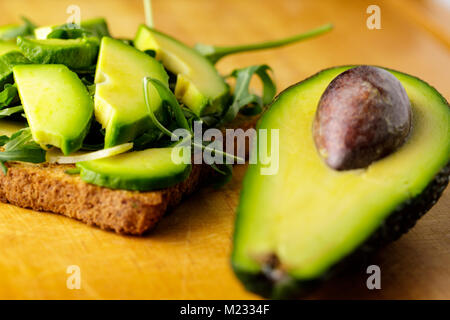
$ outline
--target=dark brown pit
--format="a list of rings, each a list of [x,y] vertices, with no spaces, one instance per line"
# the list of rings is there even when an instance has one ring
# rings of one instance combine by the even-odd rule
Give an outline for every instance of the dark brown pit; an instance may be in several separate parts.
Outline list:
[[[319,153],[329,167],[338,170],[347,170],[367,167],[373,162],[394,152],[406,141],[411,128],[411,108],[409,99],[403,86],[391,73],[380,68],[369,66],[360,66],[348,70],[342,73],[333,80],[326,89],[319,102],[313,125],[313,137]]]

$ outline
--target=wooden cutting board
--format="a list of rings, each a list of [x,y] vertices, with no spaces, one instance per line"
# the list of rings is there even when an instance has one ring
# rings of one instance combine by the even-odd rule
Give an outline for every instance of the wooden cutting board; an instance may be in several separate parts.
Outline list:
[[[52,214],[35,212],[0,204],[0,298],[7,299],[242,299],[258,297],[245,291],[231,271],[229,260],[235,211],[245,166],[239,166],[231,183],[221,190],[205,188],[187,200],[175,210],[150,234],[142,238],[122,236],[96,229],[73,220]],[[381,9],[381,30],[368,30],[366,26],[366,9],[373,1],[356,1],[236,0],[154,1],[155,24],[158,28],[192,44],[199,42],[228,45],[280,38],[329,22],[336,24],[333,32],[320,38],[282,49],[230,57],[219,63],[220,70],[226,74],[236,67],[266,63],[272,66],[280,90],[324,68],[345,64],[372,64],[385,66],[416,75],[432,84],[449,100],[450,96],[450,50],[449,10],[431,1],[376,1]],[[409,233],[374,257],[372,262],[381,268],[381,290],[369,291],[365,286],[367,265],[328,283],[312,294],[310,298],[438,298],[450,298],[450,193],[448,189],[437,205]],[[83,18],[107,16],[113,35],[132,38],[139,23],[143,22],[143,8],[140,0],[131,1],[77,0]],[[24,14],[40,25],[57,24],[67,20],[66,8],[74,1],[41,1],[0,1],[1,24],[15,22]],[[72,265],[79,266],[81,273],[81,289],[67,289],[67,268]]]

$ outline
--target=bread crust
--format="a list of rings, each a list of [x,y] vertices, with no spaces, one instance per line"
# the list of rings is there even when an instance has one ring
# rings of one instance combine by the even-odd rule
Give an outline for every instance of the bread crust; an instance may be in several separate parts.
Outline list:
[[[8,169],[7,175],[0,173],[0,201],[33,210],[60,214],[100,228],[122,234],[141,235],[155,227],[167,211],[180,203],[182,199],[196,190],[200,184],[206,182],[211,170],[209,166],[193,164],[191,173],[186,180],[171,187],[165,189],[147,192],[141,192],[122,190],[115,190],[86,183],[77,175],[66,174],[65,170],[74,169],[73,165],[16,163],[7,163]],[[245,130],[255,126],[256,118],[244,122],[240,121],[237,126]]]

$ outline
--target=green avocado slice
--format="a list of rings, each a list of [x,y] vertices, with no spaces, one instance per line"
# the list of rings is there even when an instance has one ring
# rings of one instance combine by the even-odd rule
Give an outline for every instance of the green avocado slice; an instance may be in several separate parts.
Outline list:
[[[176,97],[180,100],[196,114],[201,115],[222,111],[229,89],[226,83],[209,60],[193,49],[173,38],[147,26],[141,25],[138,30],[134,43],[135,47],[142,51],[151,50],[156,51],[156,58],[161,61],[168,70],[177,75],[177,79],[175,91]]]
[[[134,190],[141,191],[147,191],[166,188],[184,180],[188,177],[191,170],[191,164],[177,163],[172,160],[172,152],[177,152],[176,147],[169,147],[167,148],[156,148],[122,154],[108,158],[82,162],[77,163],[77,167],[81,169],[80,176],[85,182],[114,189]]]
[[[100,38],[107,36],[109,37],[110,35],[109,29],[106,21],[104,18],[98,17],[100,18],[94,18],[82,21],[81,22],[80,26],[82,27],[81,28],[85,29],[91,32],[93,37],[94,36]]]
[[[148,77],[155,78],[168,87],[168,76],[161,63],[148,55],[118,40],[104,37],[101,44],[95,79],[96,86],[95,99],[95,114],[96,118],[106,130],[105,143],[106,148],[130,141],[142,133],[157,130],[152,122],[145,103],[143,88],[143,78]],[[151,108],[161,122],[164,118],[164,112],[161,100],[155,88],[149,88]]]
[[[18,37],[17,44],[24,55],[33,62],[39,64],[63,64],[72,69],[82,69],[90,67],[96,63],[99,47],[99,41],[96,37],[73,39],[47,39],[43,40],[20,37]]]
[[[80,148],[89,128],[94,109],[93,102],[86,88],[76,74],[63,65],[36,65],[28,64],[13,67],[14,77],[34,141],[42,145],[52,145],[61,149],[64,154],[70,154]]]
[[[13,51],[18,51],[20,50],[18,46],[17,46],[15,42],[11,41],[0,40],[0,56],[6,53]]]
[[[248,289],[267,297],[282,298],[306,292],[311,286],[326,278],[354,257],[369,252],[397,238],[414,225],[415,221],[435,203],[447,185],[449,179],[450,139],[450,108],[445,99],[433,88],[421,80],[400,72],[389,70],[403,85],[411,102],[413,114],[413,127],[407,142],[395,152],[364,169],[343,171],[332,170],[322,161],[315,147],[312,135],[312,123],[320,97],[330,82],[351,66],[327,69],[287,89],[277,97],[270,109],[262,117],[257,129],[279,129],[279,164],[277,173],[272,175],[262,175],[260,170],[276,162],[250,165],[244,180],[236,221],[232,262],[235,272]],[[269,139],[269,145],[277,141]]]

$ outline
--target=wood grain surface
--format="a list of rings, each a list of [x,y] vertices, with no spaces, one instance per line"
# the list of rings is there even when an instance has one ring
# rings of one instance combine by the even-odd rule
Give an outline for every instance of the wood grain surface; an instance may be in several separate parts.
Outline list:
[[[229,258],[235,211],[245,166],[236,167],[234,180],[223,189],[206,188],[191,197],[164,219],[154,232],[142,238],[122,236],[100,230],[54,214],[40,213],[0,204],[0,299],[250,299],[258,297],[247,292],[234,276],[230,267]],[[334,31],[317,39],[276,50],[234,56],[219,62],[219,69],[224,75],[236,67],[266,63],[273,67],[279,91],[324,68],[346,64],[368,64],[381,65],[418,76],[437,88],[448,100],[450,96],[450,81],[449,8],[436,1],[366,1],[234,0],[230,1],[210,0],[154,0],[155,23],[158,28],[190,44],[197,42],[226,45],[273,39],[291,35],[328,22],[334,22]],[[370,291],[365,286],[366,277],[364,265],[325,284],[308,298],[450,299],[450,193],[448,189],[437,205],[406,235],[377,254],[371,262],[380,265],[382,274],[382,289]],[[83,19],[99,16],[107,16],[113,35],[132,38],[138,25],[144,21],[141,0],[87,0],[10,1],[0,0],[0,24],[16,22],[20,14],[29,17],[39,25],[57,24],[67,20],[66,8],[72,4],[80,5]],[[381,7],[381,30],[368,30],[366,26],[366,9],[372,3]],[[66,286],[68,265],[79,265],[81,272],[81,290],[69,290]]]

